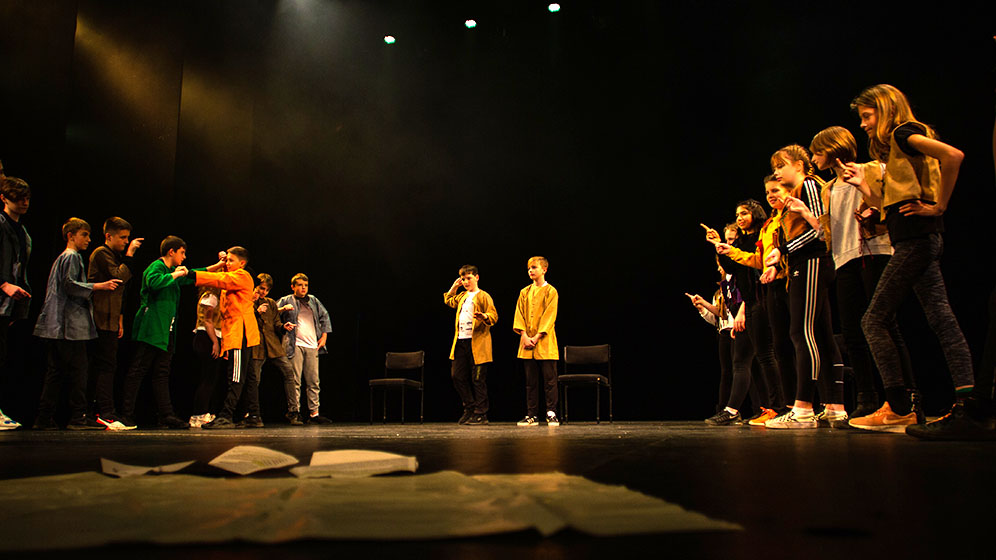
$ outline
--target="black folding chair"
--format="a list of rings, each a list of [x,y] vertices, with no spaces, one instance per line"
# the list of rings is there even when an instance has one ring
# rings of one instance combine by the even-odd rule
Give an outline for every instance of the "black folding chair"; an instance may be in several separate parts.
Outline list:
[[[562,414],[564,422],[568,423],[568,388],[573,385],[594,385],[596,389],[596,422],[600,424],[600,392],[603,387],[608,388],[609,404],[609,422],[613,421],[611,363],[611,357],[610,344],[590,346],[564,346],[563,351],[563,374],[558,376],[558,382],[562,395]]]
[[[382,421],[386,424],[387,414],[387,394],[389,389],[399,389],[401,394],[401,423],[404,424],[405,404],[405,395],[408,390],[417,390],[420,395],[420,423],[424,422],[424,351],[402,353],[386,352],[384,377],[369,380],[370,396],[370,424],[372,424],[373,412],[373,393],[375,388],[383,389],[383,416]],[[405,377],[388,377],[393,372],[407,372]],[[412,374],[417,371],[417,378]]]

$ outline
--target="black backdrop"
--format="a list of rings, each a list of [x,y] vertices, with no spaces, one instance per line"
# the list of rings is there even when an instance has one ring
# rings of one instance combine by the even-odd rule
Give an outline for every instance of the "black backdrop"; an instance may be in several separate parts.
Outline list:
[[[983,300],[992,288],[992,267],[985,253],[994,198],[990,126],[993,121],[993,15],[984,2],[946,2],[944,11],[928,14],[901,10],[910,3],[837,3],[817,8],[801,2],[563,2],[563,11],[551,15],[543,2],[257,0],[144,2],[3,0],[0,4],[0,52],[2,63],[0,156],[9,175],[24,177],[34,189],[26,224],[36,240],[30,268],[37,315],[49,266],[62,247],[58,227],[70,215],[86,218],[96,230],[108,215],[123,215],[147,241],[137,258],[143,266],[157,257],[158,240],[173,233],[188,241],[191,266],[208,264],[216,251],[238,243],[250,248],[252,270],[272,273],[283,296],[293,273],[303,271],[334,319],[329,356],[322,359],[323,413],[339,421],[366,419],[366,378],[379,374],[385,350],[427,350],[428,419],[455,419],[458,404],[447,375],[454,314],[440,300],[463,263],[476,263],[501,315],[494,334],[495,361],[491,369],[492,419],[511,420],[522,415],[524,395],[511,325],[517,291],[528,283],[525,260],[536,253],[550,258],[549,280],[562,294],[557,329],[562,344],[613,343],[617,417],[628,419],[700,418],[712,411],[716,378],[714,334],[689,305],[682,292],[712,293],[715,266],[698,224],[729,222],[737,199],[760,196],[769,153],[788,142],[804,144],[826,125],[847,125],[866,144],[847,103],[863,86],[892,82],[911,98],[918,116],[967,154],[950,211],[944,267],[953,304],[977,357],[987,321]],[[16,351],[3,375],[0,407],[20,420],[32,417],[45,354],[30,332],[33,318],[11,332]],[[902,314],[930,408],[943,407],[951,387],[936,346],[914,305]],[[188,291],[181,305],[179,350],[174,361],[173,394],[179,413],[188,412],[194,379],[188,347],[195,298]],[[264,416],[274,418],[284,411],[277,372],[264,371]],[[132,288],[126,311],[135,312],[137,289]]]

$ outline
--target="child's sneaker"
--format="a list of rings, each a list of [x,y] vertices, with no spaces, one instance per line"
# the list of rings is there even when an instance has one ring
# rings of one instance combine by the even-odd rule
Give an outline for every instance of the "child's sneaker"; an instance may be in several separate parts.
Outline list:
[[[757,415],[748,421],[748,426],[763,427],[767,421],[776,418],[778,415],[776,411],[772,409],[762,407],[761,412]]]
[[[205,424],[212,422],[215,418],[215,415],[209,413],[205,413],[201,415],[192,415],[189,420],[189,426],[192,428],[201,428]]]
[[[546,419],[547,425],[551,427],[556,427],[560,425],[559,419],[554,411],[548,411]]]
[[[899,415],[892,411],[891,407],[887,401],[874,413],[867,416],[851,419],[848,424],[852,427],[866,430],[899,433],[906,433],[906,427],[917,423],[917,419],[915,411],[905,415]]]
[[[536,417],[527,415],[527,416],[518,422],[517,421],[517,426],[538,426],[538,422]]]
[[[814,429],[818,427],[818,422],[815,415],[811,413],[802,415],[796,414],[796,411],[790,411],[785,414],[776,417],[765,422],[764,427],[772,429]]]
[[[129,426],[124,423],[116,416],[112,414],[102,416],[98,414],[96,421],[103,425],[107,431],[122,431],[135,429],[137,426],[133,425]]]
[[[15,421],[0,411],[0,430],[13,430],[21,427],[21,424]]]

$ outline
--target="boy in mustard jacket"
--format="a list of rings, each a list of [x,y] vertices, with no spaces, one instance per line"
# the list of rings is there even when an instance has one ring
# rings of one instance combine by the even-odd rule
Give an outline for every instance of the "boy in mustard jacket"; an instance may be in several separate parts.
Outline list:
[[[541,256],[534,256],[527,261],[527,272],[533,283],[521,290],[516,307],[513,330],[521,336],[517,357],[523,360],[526,382],[527,413],[524,419],[518,422],[518,426],[537,426],[539,411],[538,389],[540,372],[542,372],[546,409],[545,418],[548,426],[559,426],[559,420],[556,413],[559,397],[557,374],[557,364],[559,353],[554,325],[556,320],[559,296],[556,289],[544,279],[549,266],[547,259]]]
[[[487,413],[489,405],[486,381],[487,364],[492,361],[492,345],[490,329],[497,321],[498,315],[491,296],[478,288],[479,276],[478,267],[471,265],[465,265],[459,269],[459,276],[443,297],[445,305],[456,309],[455,332],[450,354],[452,380],[463,404],[463,414],[457,423],[469,425],[488,425]],[[465,291],[457,293],[461,285]]]

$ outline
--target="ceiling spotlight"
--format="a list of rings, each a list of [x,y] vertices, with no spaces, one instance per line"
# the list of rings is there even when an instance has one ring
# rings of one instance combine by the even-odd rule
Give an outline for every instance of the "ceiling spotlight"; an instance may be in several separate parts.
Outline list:
[[[477,22],[473,19],[469,19],[465,21],[465,24],[466,28],[471,29],[475,28],[477,26]]]
[[[560,11],[561,7],[558,3],[552,3],[548,5],[548,9],[550,13],[555,13]]]
[[[390,35],[386,35],[384,38],[384,42],[389,45],[395,43],[396,41],[395,37]]]

